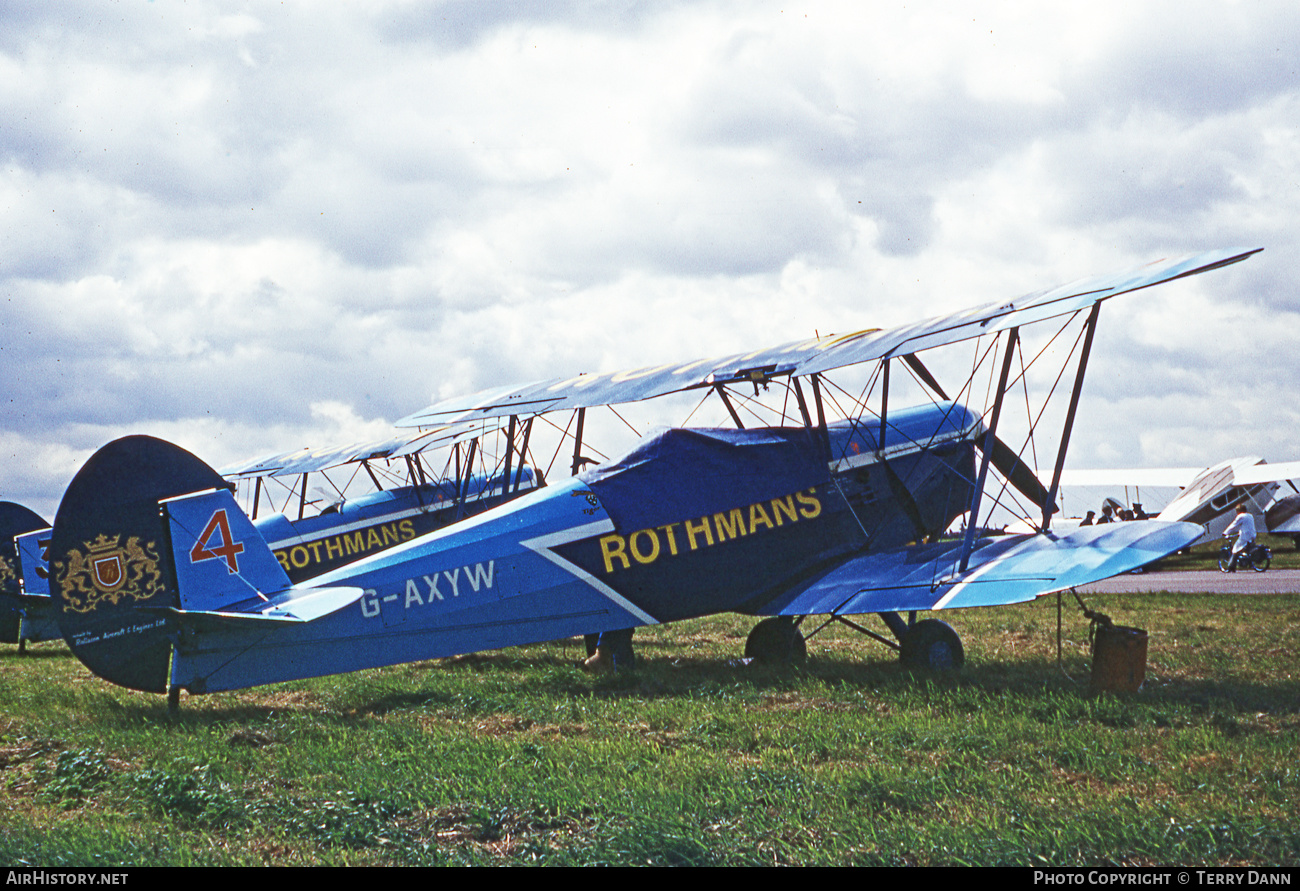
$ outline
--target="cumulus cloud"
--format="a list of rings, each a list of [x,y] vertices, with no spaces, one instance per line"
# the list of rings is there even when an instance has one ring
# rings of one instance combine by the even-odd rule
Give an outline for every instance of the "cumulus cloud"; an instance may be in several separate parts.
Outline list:
[[[0,491],[51,506],[88,450],[117,435],[141,431],[170,436],[216,464],[261,452],[359,439],[434,399],[512,382],[732,352],[828,331],[901,323],[1175,253],[1235,244],[1268,248],[1248,264],[1107,306],[1073,449],[1074,464],[1211,463],[1236,452],[1293,458],[1295,414],[1273,395],[1294,383],[1300,300],[1292,281],[1300,149],[1296,66],[1279,40],[1298,24],[1288,3],[1114,4],[1048,11],[1007,1],[964,11],[945,4],[552,3],[391,2],[360,6],[251,2],[234,13],[218,4],[7,3],[0,20],[0,375],[8,416]]]

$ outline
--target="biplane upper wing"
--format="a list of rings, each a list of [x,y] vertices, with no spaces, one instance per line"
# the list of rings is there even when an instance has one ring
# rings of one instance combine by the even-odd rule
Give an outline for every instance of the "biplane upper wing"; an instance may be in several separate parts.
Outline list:
[[[1186,487],[1207,471],[1205,467],[1172,467],[1164,468],[1068,469],[1062,472],[1061,485],[1084,487],[1118,485],[1137,486]],[[1257,458],[1237,458],[1219,465],[1231,473],[1225,475],[1225,482],[1244,486],[1300,479],[1300,461],[1266,463]]]
[[[1300,461],[1273,463],[1260,463],[1250,467],[1234,469],[1233,482],[1238,485],[1251,485],[1300,479]]]
[[[474,423],[441,424],[433,429],[408,433],[378,441],[357,443],[346,446],[314,449],[302,448],[227,465],[218,471],[226,480],[238,480],[264,476],[285,476],[315,472],[353,462],[399,458],[420,453],[428,449],[446,446],[477,435],[479,428]]]
[[[1206,468],[1188,467],[1162,468],[1067,469],[1062,472],[1060,483],[1064,486],[1094,487],[1103,486],[1144,486],[1185,488]]]
[[[961,541],[904,547],[852,558],[814,581],[768,604],[759,614],[768,615],[852,614],[1005,605],[1027,601],[1048,593],[1094,582],[1136,569],[1196,540],[1203,532],[1197,524],[1148,521],[1085,527],[1066,535],[1019,535],[982,539],[972,551],[967,572],[958,572]]]
[[[1259,249],[1227,249],[1165,260],[1120,273],[1099,276],[1027,295],[1015,300],[995,303],[891,329],[875,329],[803,340],[757,351],[602,374],[588,374],[490,390],[440,402],[398,421],[397,427],[424,427],[515,414],[538,414],[551,411],[638,401],[675,392],[731,382],[768,379],[780,375],[808,375],[863,362],[904,355],[1075,312],[1113,296],[1229,265],[1256,253]]]

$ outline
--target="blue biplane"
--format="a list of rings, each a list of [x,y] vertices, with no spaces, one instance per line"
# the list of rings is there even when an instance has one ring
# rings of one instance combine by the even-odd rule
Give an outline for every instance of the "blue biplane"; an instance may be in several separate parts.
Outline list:
[[[245,485],[254,525],[294,584],[516,498],[538,485],[541,476],[534,468],[520,464],[509,476],[486,466],[474,473],[481,431],[476,426],[462,424],[339,449],[300,449],[231,465],[219,471],[229,484]],[[58,622],[58,602],[50,595],[46,549],[50,542],[50,525],[26,506],[0,501],[0,642],[17,643],[21,654],[28,643],[63,639]],[[448,466],[439,475],[423,461],[433,450],[449,446]],[[370,484],[358,498],[351,483],[363,469]],[[328,472],[339,467],[353,470],[341,486]],[[309,482],[314,474],[322,484],[309,500]],[[274,508],[269,515],[257,516],[264,501]],[[282,498],[278,512],[272,490],[277,484]],[[288,515],[296,505],[296,519]]]
[[[819,615],[863,630],[848,617],[879,613],[895,639],[868,633],[897,649],[907,664],[943,668],[961,665],[963,644],[949,625],[916,612],[1015,603],[1131,570],[1188,544],[1201,529],[1180,523],[1115,524],[1056,535],[1050,530],[1056,495],[1102,303],[1110,297],[1239,262],[1255,250],[1226,250],[1169,260],[898,328],[821,337],[733,356],[543,382],[437,403],[398,425],[441,430],[494,421],[505,443],[502,480],[509,482],[526,456],[534,422],[567,411],[561,444],[573,443],[572,476],[392,546],[296,585],[219,474],[185,450],[151,437],[128,437],[105,445],[75,476],[58,510],[49,551],[62,631],[73,652],[97,675],[130,688],[170,694],[212,692],[581,635],[593,635],[626,660],[635,627],[728,611],[762,618],[747,640],[747,655],[770,661],[799,660],[805,651],[804,618]],[[1022,385],[1026,366],[1019,329],[1052,318],[1079,329],[1066,361],[1079,357],[1048,485],[1037,479],[1031,450],[1014,450],[1003,439],[1006,395]],[[696,390],[725,407],[735,427],[665,428],[643,437],[624,454],[583,470],[585,411]],[[969,408],[973,376],[952,399],[917,353],[967,341],[990,360],[989,406]],[[1042,522],[1034,535],[985,535],[979,523],[1009,489],[1035,505]],[[890,369],[903,369],[930,397],[928,403],[900,409],[890,403]],[[749,389],[782,397],[778,422],[746,427],[740,410],[753,411]],[[863,367],[873,369],[861,396],[836,388],[828,373]]]
[[[18,643],[20,652],[24,651],[27,643],[61,638],[55,605],[49,593],[47,571],[43,550],[49,544],[50,524],[27,507],[11,502],[0,502],[0,642]]]

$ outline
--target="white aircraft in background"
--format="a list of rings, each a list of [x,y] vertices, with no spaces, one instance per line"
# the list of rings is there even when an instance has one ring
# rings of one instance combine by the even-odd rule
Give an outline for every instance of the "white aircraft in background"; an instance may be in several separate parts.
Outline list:
[[[1139,517],[1167,521],[1184,521],[1201,525],[1206,531],[1197,544],[1218,538],[1230,522],[1236,507],[1243,502],[1255,517],[1260,530],[1291,536],[1300,549],[1300,493],[1277,498],[1281,483],[1287,483],[1296,492],[1300,492],[1290,480],[1300,479],[1300,461],[1270,464],[1255,455],[1230,459],[1208,468],[1149,468],[1064,470],[1060,485],[1074,487],[1133,486],[1138,493],[1142,487],[1178,487],[1183,491],[1158,514]],[[1085,522],[1079,518],[1054,521],[1054,527],[1062,531]],[[1112,498],[1105,501],[1114,507],[1114,520],[1120,520],[1119,503]],[[1104,522],[1101,516],[1091,522]],[[1017,523],[1007,531],[1016,531]]]

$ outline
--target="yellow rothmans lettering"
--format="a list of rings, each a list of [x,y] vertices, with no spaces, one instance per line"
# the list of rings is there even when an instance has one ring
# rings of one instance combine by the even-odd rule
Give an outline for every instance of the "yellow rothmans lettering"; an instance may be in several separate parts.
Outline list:
[[[714,515],[714,521],[716,525],[718,541],[723,542],[729,538],[733,539],[747,534],[746,524],[740,508],[734,508],[727,514],[719,513]]]
[[[654,562],[659,556],[660,548],[656,531],[647,529],[634,532],[630,537],[629,542],[633,557],[640,563],[645,564]],[[638,546],[638,539],[643,540],[648,537],[650,543],[647,547],[647,552],[643,553],[642,548]]]
[[[698,522],[686,521],[684,524],[685,531],[689,541],[692,552],[697,549],[696,536],[698,533],[703,532],[707,545],[712,546],[714,543],[712,532],[712,528],[707,517],[703,517]]]
[[[342,534],[275,551],[275,556],[286,572],[296,569],[304,569],[311,564],[332,561],[361,554],[411,540],[417,536],[412,520],[404,519],[349,533]]]
[[[624,569],[630,568],[630,563],[625,551],[625,542],[622,536],[616,535],[606,535],[599,540],[604,560],[605,571],[608,574],[613,572],[612,562],[614,558],[621,560]]]
[[[605,574],[612,574],[616,568],[631,569],[633,560],[640,565],[648,565],[657,561],[665,552],[670,556],[678,556],[680,551],[677,529],[681,528],[691,551],[697,550],[792,523],[813,519],[821,515],[822,505],[814,487],[794,494],[680,522],[634,531],[630,535],[608,534],[599,539]]]

